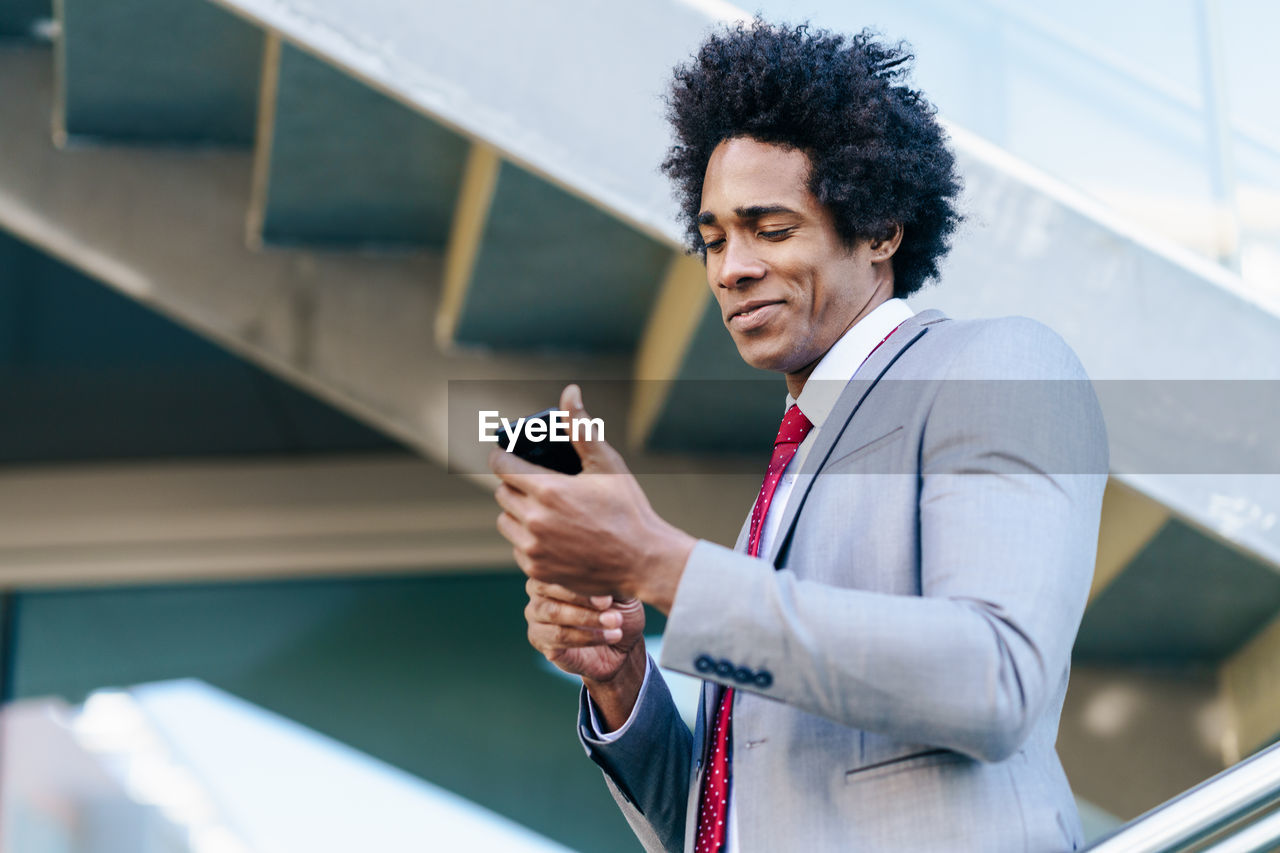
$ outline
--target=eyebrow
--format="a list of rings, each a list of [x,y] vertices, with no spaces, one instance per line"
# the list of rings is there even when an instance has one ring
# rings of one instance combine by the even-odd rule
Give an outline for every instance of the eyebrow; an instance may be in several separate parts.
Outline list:
[[[736,208],[734,214],[741,219],[752,220],[761,218],[768,215],[777,214],[795,214],[796,211],[784,205],[778,204],[771,204],[767,205],[755,205]],[[698,214],[697,221],[699,225],[712,225],[717,222],[717,218],[713,212],[705,210]]]

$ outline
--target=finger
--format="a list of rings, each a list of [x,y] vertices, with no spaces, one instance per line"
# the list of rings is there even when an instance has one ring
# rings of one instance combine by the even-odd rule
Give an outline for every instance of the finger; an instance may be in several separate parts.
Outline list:
[[[560,401],[561,409],[568,412],[570,423],[575,425],[582,422],[577,428],[571,428],[570,434],[574,448],[583,462],[584,470],[600,473],[624,473],[628,470],[621,456],[604,438],[602,432],[593,429],[590,423],[591,417],[585,409],[581,389],[577,384],[569,384],[562,391]]]
[[[569,476],[529,462],[512,453],[495,448],[489,455],[489,464],[491,471],[506,483],[524,494],[537,497],[548,482],[565,478]]]
[[[495,491],[495,498],[498,505],[518,522],[523,525],[527,518],[531,501],[527,496],[504,482]]]
[[[525,550],[515,546],[513,549],[513,556],[518,567],[525,575],[531,579],[541,575],[542,573],[539,567],[535,566],[532,559]]]
[[[572,576],[572,573],[558,572],[555,565],[545,560],[536,561],[529,553],[529,548],[515,547],[512,552],[518,567],[528,578],[554,583],[565,574]]]
[[[533,578],[528,578],[526,585],[526,590],[530,597],[546,597],[582,606],[589,606],[599,610],[604,610],[610,608],[615,600],[609,595],[589,595],[577,592],[562,585],[540,580]]]
[[[622,626],[623,614],[617,610],[598,611],[594,608],[575,605],[547,598],[538,597],[530,600],[525,609],[526,621],[568,626],[574,626],[588,628],[617,628]]]
[[[587,596],[601,598],[612,594],[612,588],[606,581],[593,581],[590,575],[571,565],[557,563],[544,558],[536,560],[528,554],[528,549],[517,545],[513,550],[513,555],[520,570],[528,577],[573,589],[578,589]],[[508,536],[508,542],[513,540]]]
[[[571,383],[562,390],[560,398],[560,408],[568,412],[571,425],[581,421],[590,421],[590,417],[584,406],[580,386]],[[581,428],[569,430],[574,448],[584,461],[597,454],[603,441],[587,440],[596,437],[592,432],[588,423],[582,423]]]
[[[580,386],[573,384],[568,384],[562,391],[560,397],[560,409],[569,412],[571,418],[576,415],[585,414]]]
[[[534,545],[532,534],[511,515],[504,511],[497,519],[497,530],[507,541],[511,543],[517,552],[526,550]]]
[[[528,633],[529,642],[537,649],[546,651],[614,644],[622,638],[621,628],[588,628],[554,625],[543,623],[530,623]]]

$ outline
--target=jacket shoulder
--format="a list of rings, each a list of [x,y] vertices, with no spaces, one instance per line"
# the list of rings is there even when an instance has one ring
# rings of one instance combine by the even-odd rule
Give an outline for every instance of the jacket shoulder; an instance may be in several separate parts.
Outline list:
[[[1057,332],[1039,321],[1024,316],[1008,316],[996,318],[958,320],[942,319],[927,325],[921,355],[927,356],[937,370],[941,368],[950,378],[1086,379],[1087,375],[1076,353]]]

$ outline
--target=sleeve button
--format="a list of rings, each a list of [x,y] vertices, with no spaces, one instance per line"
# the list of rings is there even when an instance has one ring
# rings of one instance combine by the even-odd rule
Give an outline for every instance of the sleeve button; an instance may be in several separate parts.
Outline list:
[[[754,683],[761,688],[769,688],[773,683],[773,676],[768,670],[762,670],[754,675]]]

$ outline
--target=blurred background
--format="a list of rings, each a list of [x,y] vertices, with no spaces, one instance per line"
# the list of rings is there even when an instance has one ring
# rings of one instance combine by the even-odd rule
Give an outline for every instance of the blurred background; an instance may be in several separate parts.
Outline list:
[[[533,388],[579,380],[631,459],[682,458],[689,468],[643,479],[657,510],[700,536],[731,543],[759,485],[759,474],[706,474],[727,451],[722,423],[768,440],[783,392],[691,401],[688,380],[749,378],[710,303],[699,262],[682,255],[673,201],[657,166],[668,143],[661,98],[671,72],[714,27],[744,14],[721,0],[652,0],[630,5],[492,0],[453,4],[375,0],[0,0],[0,702],[0,847],[7,851],[639,850],[574,734],[576,689],[525,643],[524,594],[485,477],[451,473],[449,411],[474,412],[469,384],[502,379],[504,411],[532,412],[555,402]],[[869,26],[915,47],[918,83],[948,123],[966,182],[963,226],[942,278],[911,301],[958,317],[1025,314],[1063,334],[1097,380],[1280,379],[1280,196],[1279,5],[1258,0],[763,2],[748,12],[850,32]],[[1077,645],[1058,747],[1093,838],[1274,742],[1280,735],[1280,480],[1275,474],[1168,474],[1230,433],[1228,419],[1191,410],[1193,442],[1165,449],[1150,426],[1116,422],[1095,581]],[[686,709],[697,684],[677,681]]]

